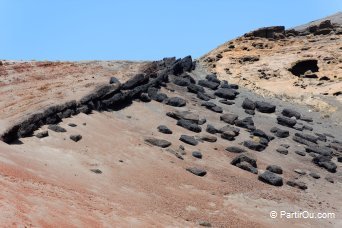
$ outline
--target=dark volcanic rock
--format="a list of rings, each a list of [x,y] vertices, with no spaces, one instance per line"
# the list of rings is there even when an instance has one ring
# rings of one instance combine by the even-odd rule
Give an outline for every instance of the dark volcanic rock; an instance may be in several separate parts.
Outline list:
[[[162,102],[167,99],[168,99],[167,95],[163,93],[157,93],[155,96],[151,97],[152,99],[158,102]]]
[[[208,124],[206,130],[207,132],[212,134],[221,133],[221,131],[213,126],[213,125]]]
[[[283,109],[282,114],[282,115],[290,118],[292,117],[296,117],[296,119],[300,119],[301,118],[301,114],[298,112],[294,110],[287,108],[285,109]]]
[[[66,129],[57,125],[50,125],[49,124],[48,129],[56,132],[60,132],[61,133],[66,132]]]
[[[167,126],[163,125],[159,125],[158,127],[158,131],[165,134],[172,134],[172,130],[170,130]]]
[[[174,97],[167,99],[166,104],[171,106],[178,107],[182,107],[186,105],[186,101],[182,98],[178,97]]]
[[[171,144],[171,142],[161,139],[153,138],[146,138],[145,141],[146,142],[151,144],[155,146],[157,146],[163,148],[169,147]]]
[[[310,145],[312,146],[309,146],[305,148],[306,152],[310,153],[311,152],[325,156],[331,156],[333,153],[332,149],[331,149],[327,147],[315,145]]]
[[[227,113],[225,114],[224,114],[220,116],[220,120],[221,120],[229,124],[234,125],[235,121],[238,119],[238,115],[231,113]]]
[[[270,131],[276,135],[277,137],[281,138],[285,138],[289,136],[289,132],[288,130],[284,130],[277,127],[272,127]]]
[[[234,146],[230,146],[226,148],[226,151],[234,153],[241,153],[245,152],[245,150],[239,147]]]
[[[202,159],[202,153],[198,151],[194,151],[193,153],[192,151],[192,156],[199,159]]]
[[[281,167],[276,165],[270,165],[266,167],[266,171],[267,170],[274,173],[279,174],[283,174],[283,171]]]
[[[252,165],[252,167],[257,168],[257,166],[256,159],[250,157],[245,154],[240,154],[231,161],[231,164],[236,166],[238,164],[242,162],[246,162]]]
[[[283,181],[282,177],[278,176],[278,175],[273,173],[269,171],[265,171],[265,172],[259,175],[258,179],[263,182],[267,183],[271,185],[277,186],[281,186],[283,185]]]
[[[290,180],[286,182],[286,184],[292,187],[298,188],[302,190],[306,190],[307,188],[306,184],[304,182],[292,180]]]
[[[48,131],[43,131],[36,134],[37,139],[38,138],[42,138],[47,137],[49,136]]]
[[[239,168],[252,173],[255,174],[259,173],[257,172],[259,171],[250,164],[251,163],[246,162],[242,162],[235,165],[238,167],[239,167]]]
[[[150,102],[151,100],[151,99],[148,94],[149,93],[142,93],[140,96],[140,100],[144,102]]]
[[[121,88],[124,90],[132,89],[133,88],[140,85],[146,84],[149,80],[149,79],[148,75],[144,74],[137,74],[131,79],[130,79],[123,84],[122,84]]]
[[[255,115],[255,111],[253,110],[245,109],[245,113],[251,115]]]
[[[299,137],[311,142],[316,143],[317,143],[318,137],[316,136],[312,136],[314,135],[299,133],[295,133],[295,136]]]
[[[73,123],[69,123],[68,126],[73,127],[77,127],[77,125]]]
[[[214,74],[209,74],[211,75],[207,75],[206,78],[208,81],[214,82],[220,84],[221,82],[218,78],[217,80],[217,76]]]
[[[294,119],[282,116],[278,116],[277,119],[278,124],[289,127],[294,127],[292,126],[296,125],[297,121]]]
[[[253,121],[252,117],[247,117],[241,120],[237,120],[235,121],[235,125],[239,127],[248,129],[253,130],[255,129],[254,125],[254,121]]]
[[[215,136],[207,135],[203,135],[202,137],[201,135],[201,140],[208,142],[212,142],[212,143],[217,141],[217,137]]]
[[[280,147],[276,149],[277,152],[281,154],[287,155],[288,154],[288,150],[286,148]]]
[[[189,92],[197,94],[199,92],[205,93],[205,91],[203,87],[198,85],[192,84],[191,84],[187,86],[187,88]]]
[[[236,133],[233,131],[224,131],[223,133],[222,131],[221,138],[223,139],[230,140],[228,141],[233,141],[235,139]]]
[[[183,119],[179,119],[177,122],[177,125],[187,129],[194,132],[198,133],[202,131],[202,128],[195,123],[191,122],[193,121]]]
[[[79,134],[75,134],[77,135],[71,135],[70,138],[72,140],[75,142],[77,142],[81,140],[82,138],[83,137]]]
[[[256,103],[248,98],[245,98],[245,99],[242,104],[242,108],[245,109],[251,110],[255,110],[256,106]]]
[[[179,140],[190,145],[196,146],[198,143],[198,142],[193,136],[181,135],[180,139]]]
[[[207,94],[200,92],[197,93],[197,98],[198,98],[205,101],[209,101],[211,99]]]
[[[273,26],[269,27],[265,27],[257,29],[244,35],[246,37],[259,37],[263,38],[276,39],[283,38],[285,35],[285,27],[283,26]]]
[[[331,161],[331,157],[319,155],[319,156],[316,157],[311,161],[321,167],[325,168],[327,170],[332,173],[335,173],[337,168],[336,164]]]
[[[237,94],[237,92],[235,90],[223,88],[221,88],[217,90],[214,94],[219,97],[222,98],[230,100],[234,100],[236,98]]]
[[[252,150],[259,151],[259,152],[264,150],[266,147],[266,146],[260,143],[258,143],[254,141],[248,140],[249,141],[244,141],[243,145],[248,148]]]
[[[214,82],[206,80],[199,80],[198,83],[198,85],[208,88],[213,89],[211,90],[216,90],[218,88],[219,84],[219,83]]]
[[[235,102],[226,100],[221,100],[223,99],[219,100],[220,103],[228,105],[232,105],[236,103]]]
[[[172,82],[177,85],[180,86],[185,87],[190,85],[191,83],[189,79],[187,78],[175,77]]]
[[[311,172],[311,173],[308,174],[315,179],[319,179],[320,177],[321,176],[315,173]]]
[[[309,146],[314,147],[316,144],[303,138],[296,136],[294,136],[292,137],[293,141],[300,143],[301,144],[303,144]]]
[[[212,111],[218,113],[222,113],[223,111],[223,109],[222,108],[218,106],[215,106],[209,109]]]
[[[252,131],[251,134],[255,136],[261,137],[267,139],[269,141],[273,139],[275,137],[267,135],[265,132],[259,129],[256,129]]]
[[[115,77],[111,77],[109,83],[109,84],[113,84],[120,83],[120,81]]]
[[[295,151],[295,153],[301,156],[306,156],[306,153],[302,151]]]
[[[188,120],[194,123],[198,124],[199,122],[199,116],[196,114],[192,113],[188,111],[182,111],[184,112],[176,111],[174,112],[170,112],[166,113],[166,115],[177,120],[182,119]]]
[[[202,177],[206,175],[207,173],[204,169],[195,167],[189,167],[191,168],[187,168],[186,170],[191,173],[195,175],[200,176]]]
[[[276,109],[276,106],[267,102],[261,101],[262,102],[258,101],[256,103],[256,108],[259,112],[266,113],[274,113]]]

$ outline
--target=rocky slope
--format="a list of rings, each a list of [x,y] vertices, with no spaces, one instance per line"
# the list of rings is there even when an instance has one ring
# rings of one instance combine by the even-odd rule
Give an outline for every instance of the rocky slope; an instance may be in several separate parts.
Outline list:
[[[0,155],[0,210],[1,225],[8,227],[26,226],[105,227],[111,226],[128,227],[192,227],[201,226],[224,227],[282,227],[340,227],[342,202],[341,187],[342,138],[337,106],[329,111],[329,116],[302,104],[294,103],[292,99],[276,96],[273,90],[258,89],[247,84],[236,84],[230,75],[228,83],[220,73],[212,74],[226,57],[224,53],[218,58],[216,51],[195,62],[189,56],[182,59],[168,58],[154,62],[117,62],[49,63],[45,68],[41,62],[27,63],[30,67],[20,75],[24,80],[15,83],[18,72],[10,70],[24,64],[4,61],[1,69],[8,73],[1,77],[3,84],[0,88],[5,97],[2,101]],[[282,211],[335,212],[335,219],[270,219],[270,211]],[[242,59],[237,69],[253,72],[253,62],[266,61],[265,57]],[[305,77],[301,77],[302,65],[298,63],[290,69],[307,84],[309,72],[304,72]],[[311,98],[318,102],[334,102],[338,103],[338,96],[327,95],[330,99]],[[333,90],[340,82],[334,79],[325,83]],[[276,43],[284,39],[300,39],[297,35],[293,38],[285,38],[278,34],[279,39],[264,41]],[[318,63],[318,72],[311,66],[312,74],[320,74],[325,68]],[[332,63],[331,71],[339,72],[338,64]],[[28,98],[19,92],[31,92],[35,95]],[[39,92],[35,89],[48,84],[48,89]],[[250,34],[240,40],[251,41]],[[36,79],[37,72],[43,72],[40,79]],[[206,61],[212,54],[216,60]],[[330,38],[340,36],[335,34],[326,36]],[[241,59],[236,50],[236,58]]]
[[[342,67],[341,50],[341,24],[332,23],[331,21],[327,20],[300,27],[300,31],[292,29],[286,31],[283,26],[279,26],[264,28],[248,33],[243,36],[228,42],[200,58],[200,62],[211,72],[216,73],[220,79],[225,79],[230,82],[238,84],[248,88],[264,96],[275,96],[284,100],[289,100],[293,102],[306,104],[311,106],[313,110],[318,110],[328,115],[334,115],[338,117],[341,110]],[[333,22],[338,22],[341,15],[340,13],[329,19],[338,18]],[[301,68],[300,72],[292,72],[292,67],[297,67]]]

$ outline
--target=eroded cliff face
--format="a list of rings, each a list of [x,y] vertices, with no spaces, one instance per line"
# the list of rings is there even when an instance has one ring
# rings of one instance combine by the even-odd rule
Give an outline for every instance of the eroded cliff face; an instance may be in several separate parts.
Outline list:
[[[327,21],[322,21],[322,22],[303,28],[299,31],[293,29],[287,30],[281,26],[277,26],[259,29],[246,34],[243,36],[222,45],[200,58],[200,63],[211,72],[216,73],[218,77],[248,88],[262,95],[269,96],[276,96],[285,100],[290,100],[294,102],[308,104],[315,110],[319,110],[323,112],[334,113],[338,110],[341,110],[342,66],[341,52],[342,48],[341,41],[341,25]]]

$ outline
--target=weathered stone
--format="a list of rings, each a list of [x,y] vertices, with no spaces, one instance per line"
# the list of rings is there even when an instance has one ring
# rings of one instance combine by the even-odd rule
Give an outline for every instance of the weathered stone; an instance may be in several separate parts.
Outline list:
[[[71,135],[70,138],[72,140],[75,142],[77,142],[81,140],[82,138],[83,137],[79,134],[75,134],[77,135]]]
[[[206,175],[207,173],[204,169],[195,167],[189,167],[191,168],[187,168],[186,170],[191,173],[197,176],[201,176],[202,177]]]
[[[155,146],[161,147],[162,148],[166,148],[170,146],[171,144],[171,142],[161,139],[153,138],[146,138],[145,141],[146,142],[151,144]]]
[[[181,135],[181,136],[179,140],[190,145],[195,146],[199,143],[198,142],[193,136]]]
[[[266,171],[267,170],[274,173],[279,174],[283,174],[283,171],[281,167],[276,165],[270,165],[266,167]]]
[[[281,186],[283,185],[283,181],[282,177],[278,176],[278,175],[273,173],[269,171],[265,171],[265,172],[259,175],[258,179],[261,181],[271,185],[277,186]]]
[[[262,102],[258,101],[256,103],[256,108],[259,112],[266,113],[274,113],[276,109],[276,106],[267,102],[261,101]]]
[[[159,125],[158,127],[158,131],[165,134],[172,134],[172,130],[170,130],[167,126],[163,125]]]

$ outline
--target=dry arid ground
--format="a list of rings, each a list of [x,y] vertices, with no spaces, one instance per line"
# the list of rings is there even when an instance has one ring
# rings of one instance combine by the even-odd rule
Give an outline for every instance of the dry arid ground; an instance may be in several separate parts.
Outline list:
[[[342,174],[341,95],[337,95],[341,88],[341,35],[331,34],[319,36],[309,35],[272,40],[263,38],[251,39],[243,37],[228,42],[196,61],[196,69],[188,57],[178,61],[164,59],[159,65],[171,62],[167,71],[158,71],[157,78],[167,75],[169,79],[149,85],[157,76],[152,74],[147,78],[134,76],[152,66],[150,62],[106,61],[73,62],[1,61],[0,70],[0,135],[38,111],[73,100],[77,101],[100,86],[108,85],[111,77],[116,77],[121,83],[121,89],[101,100],[97,98],[81,105],[93,107],[94,103],[103,105],[102,108],[92,108],[92,113],[74,113],[56,124],[66,131],[57,132],[47,124],[34,120],[40,127],[22,123],[19,129],[27,131],[34,130],[28,138],[15,133],[14,141],[0,142],[0,227],[7,227],[246,227],[342,227]],[[291,74],[288,70],[292,63],[307,58],[318,59],[318,78],[302,78]],[[334,213],[335,218],[319,219],[299,219],[271,218],[270,211],[325,213]],[[285,118],[283,111],[286,107],[295,110],[301,116],[285,119],[296,124],[292,126],[279,124],[279,117]],[[280,166],[283,174],[272,174],[263,181],[259,181],[270,165]],[[232,165],[231,161],[240,156],[245,156],[257,163],[255,168],[249,160]],[[167,112],[182,113],[181,119],[192,120],[183,125]],[[274,126],[283,129],[289,135],[279,137],[271,131]],[[194,136],[195,146],[180,140],[182,135]],[[258,107],[251,110],[243,107],[247,97]],[[172,134],[164,134],[157,129],[162,124],[172,130]],[[240,61],[245,56],[258,57],[256,61]],[[193,167],[206,172],[202,174],[186,170]],[[128,89],[127,85],[138,78],[143,79]],[[239,148],[244,151],[237,152],[227,151],[227,147]],[[327,159],[318,165],[313,162],[314,158]],[[128,94],[132,100],[116,99]],[[71,135],[80,135],[79,141],[70,139]],[[155,139],[162,139],[166,146],[161,146]],[[45,130],[49,133],[43,137],[36,137]],[[194,151],[200,152],[201,158],[193,156]],[[330,77],[328,81],[318,80],[324,76]],[[235,116],[231,123],[226,114]],[[261,109],[256,101],[268,102],[259,104],[267,110]],[[109,104],[109,99],[113,99],[119,103]],[[227,84],[217,79],[228,80]],[[213,125],[216,131],[208,130]],[[247,146],[249,142],[257,147]],[[228,93],[223,95],[217,91]]]

